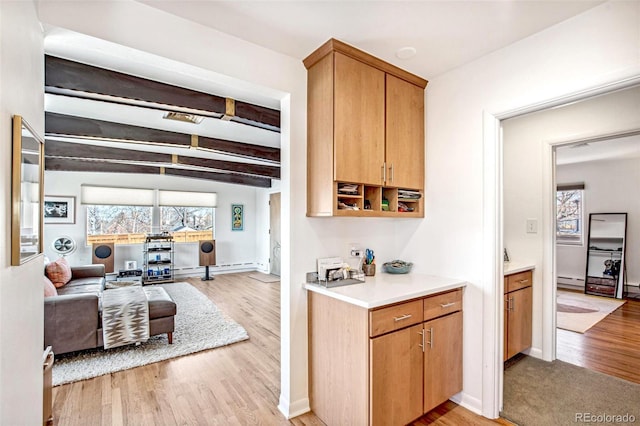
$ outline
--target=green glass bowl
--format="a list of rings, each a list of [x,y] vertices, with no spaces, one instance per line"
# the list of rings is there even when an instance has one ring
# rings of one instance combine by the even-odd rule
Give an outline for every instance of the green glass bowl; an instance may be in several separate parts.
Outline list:
[[[398,260],[393,261],[384,263],[383,268],[385,272],[393,274],[405,274],[410,272],[414,263]]]

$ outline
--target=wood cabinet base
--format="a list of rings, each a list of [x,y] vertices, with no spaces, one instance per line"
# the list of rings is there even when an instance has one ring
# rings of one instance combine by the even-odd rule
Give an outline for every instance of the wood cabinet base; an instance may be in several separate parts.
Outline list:
[[[404,425],[418,418],[462,390],[462,289],[452,291],[369,310],[313,292],[308,292],[309,323],[310,405],[315,414],[328,425]]]

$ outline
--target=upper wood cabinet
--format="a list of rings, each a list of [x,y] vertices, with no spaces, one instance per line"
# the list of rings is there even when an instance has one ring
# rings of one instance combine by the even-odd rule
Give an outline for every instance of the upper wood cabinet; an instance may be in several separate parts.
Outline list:
[[[424,187],[424,91],[427,81],[332,38],[303,61],[308,71],[308,78],[307,209],[307,216],[389,216],[424,217],[423,199],[404,199],[397,189],[406,189],[422,195]],[[356,192],[346,195],[338,189],[344,184],[357,184]]]
[[[385,73],[379,70],[340,53],[336,52],[334,56],[335,81],[334,86],[334,181],[353,182],[375,185],[383,185],[382,165],[385,152]]]
[[[424,189],[424,167],[425,149],[424,116],[424,89],[392,75],[386,74],[386,140],[385,159],[387,169],[387,186],[406,188]]]

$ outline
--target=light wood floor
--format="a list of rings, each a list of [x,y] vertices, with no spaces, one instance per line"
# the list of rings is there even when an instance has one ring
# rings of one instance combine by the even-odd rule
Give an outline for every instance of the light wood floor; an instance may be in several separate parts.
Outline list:
[[[557,358],[566,362],[634,382],[640,384],[640,301],[629,299],[625,304],[613,312],[600,322],[583,334],[560,329],[557,329]]]
[[[208,296],[225,313],[243,326],[250,336],[249,340],[231,345],[54,388],[54,425],[240,425],[320,425],[324,424],[311,412],[287,422],[277,409],[280,378],[280,298],[279,283],[265,283],[249,278],[247,273],[218,275],[214,281],[203,282],[198,277],[186,280]],[[420,419],[414,425],[478,425],[511,424],[504,420],[488,420],[448,401]]]

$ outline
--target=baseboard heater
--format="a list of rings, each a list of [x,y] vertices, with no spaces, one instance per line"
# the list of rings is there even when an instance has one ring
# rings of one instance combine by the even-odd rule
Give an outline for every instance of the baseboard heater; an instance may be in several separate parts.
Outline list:
[[[584,288],[584,286],[585,282],[583,278],[570,277],[564,276],[558,276],[556,281],[558,286],[578,287],[583,288]]]

